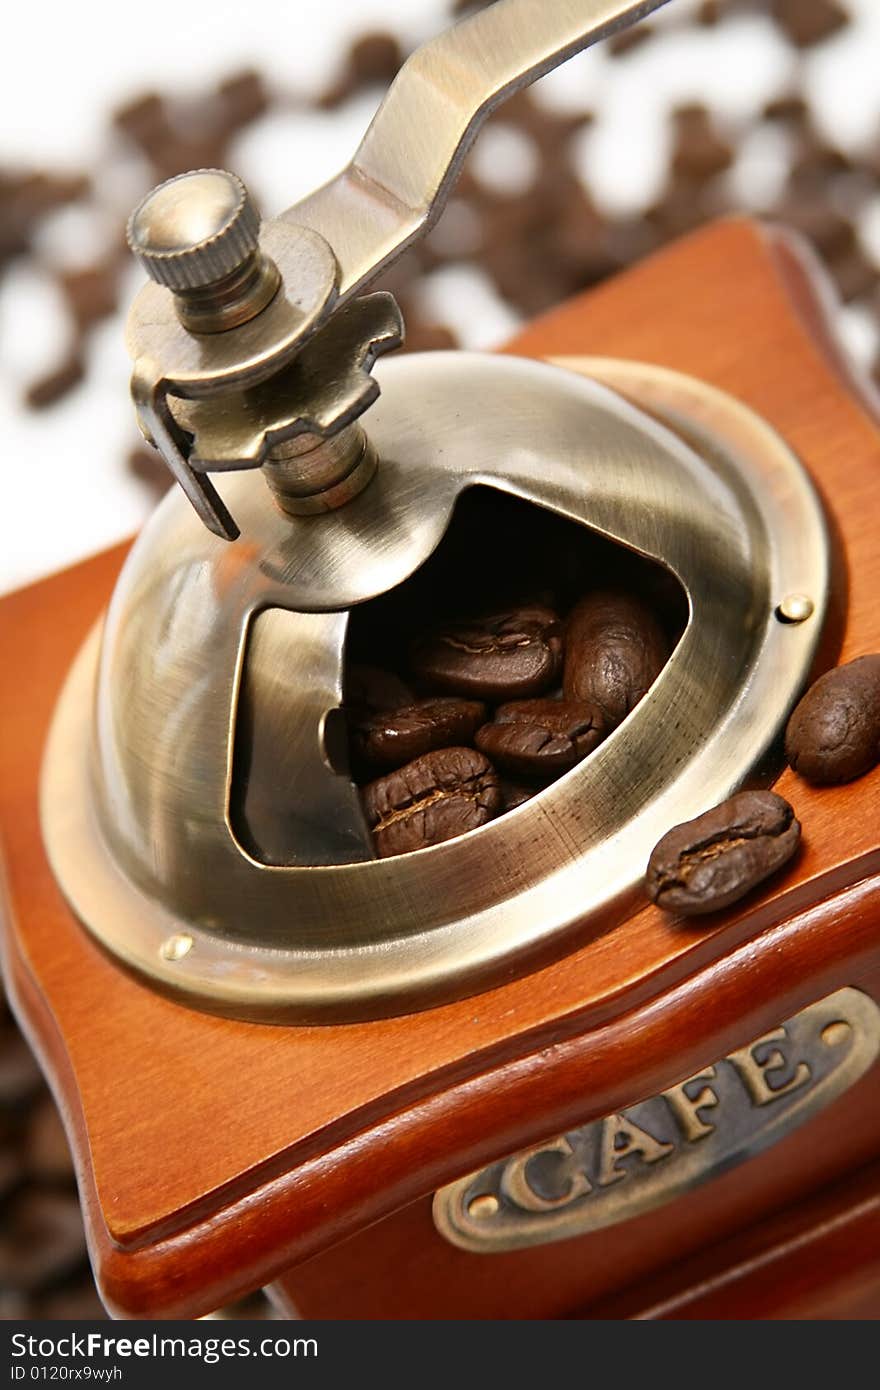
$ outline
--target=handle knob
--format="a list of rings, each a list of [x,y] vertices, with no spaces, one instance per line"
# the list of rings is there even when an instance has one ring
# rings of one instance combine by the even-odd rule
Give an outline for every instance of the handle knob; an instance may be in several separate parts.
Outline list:
[[[144,198],[131,215],[127,228],[128,243],[151,279],[179,293],[207,287],[233,274],[249,261],[258,246],[260,218],[243,182],[234,174],[221,170],[207,169],[183,173],[157,186]]]

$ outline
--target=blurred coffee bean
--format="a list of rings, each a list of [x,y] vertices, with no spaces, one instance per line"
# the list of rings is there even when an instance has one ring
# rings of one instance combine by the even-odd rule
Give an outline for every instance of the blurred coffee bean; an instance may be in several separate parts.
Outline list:
[[[880,759],[880,655],[867,655],[827,672],[813,684],[795,708],[788,722],[785,737],[785,757],[796,772],[810,782],[821,785],[848,782],[870,771]]]
[[[32,1316],[40,1320],[97,1321],[107,1320],[109,1316],[100,1299],[91,1274],[86,1272],[67,1283],[63,1289],[40,1297],[36,1301]]]
[[[157,501],[163,497],[171,484],[171,476],[158,451],[145,444],[131,448],[128,453],[126,463],[129,472],[148,487]]]
[[[117,290],[118,268],[112,261],[80,269],[60,272],[59,283],[76,326],[81,332],[116,312],[118,297]]]
[[[355,40],[350,46],[342,73],[326,92],[318,100],[318,106],[324,109],[333,109],[365,87],[372,86],[387,86],[396,75],[404,60],[404,54],[399,41],[393,33],[378,31],[364,34]]]
[[[768,101],[763,107],[762,114],[765,120],[773,122],[781,122],[803,130],[810,125],[811,117],[809,104],[800,90],[783,92]]]
[[[149,157],[174,137],[168,102],[159,92],[146,92],[135,97],[116,109],[112,115],[112,125],[121,132],[141,151]]]
[[[563,649],[562,625],[556,613],[548,607],[536,604],[471,620],[451,621],[416,639],[410,651],[410,670],[423,685],[467,697],[497,701],[542,694],[554,684],[561,669]]]
[[[739,900],[781,867],[796,853],[800,837],[800,826],[789,803],[771,791],[742,792],[695,819],[674,828],[663,837],[652,852],[647,869],[645,884],[648,897],[664,910],[683,915],[696,915],[720,910]]]
[[[351,732],[353,762],[379,770],[399,767],[435,749],[470,743],[478,726],[486,719],[486,709],[484,703],[448,697],[421,701],[395,709],[366,715],[354,721]]]
[[[731,145],[717,133],[711,111],[699,104],[690,104],[676,108],[673,113],[674,133],[674,145],[671,168],[674,176],[692,179],[697,182],[705,182],[728,169],[734,161],[735,153]]]
[[[496,711],[493,722],[483,725],[476,733],[475,746],[504,772],[520,778],[545,777],[550,773],[560,773],[574,766],[600,743],[605,733],[605,721],[601,712],[595,705],[546,698],[511,702],[501,705]]]
[[[0,1321],[19,1321],[31,1318],[35,1315],[34,1310],[29,1300],[23,1295],[17,1292],[0,1288]]]
[[[620,723],[642,698],[659,674],[669,654],[668,642],[653,612],[637,596],[613,591],[599,591],[580,600],[569,615],[566,632],[566,651],[563,687],[566,700],[584,702],[601,710],[610,730]]]
[[[68,1141],[56,1105],[47,1093],[30,1113],[25,1133],[25,1148],[29,1172],[32,1177],[43,1180],[72,1182],[74,1178],[74,1165]]]
[[[13,1023],[9,1022],[0,1026],[0,1107],[17,1107],[41,1090],[43,1082],[40,1070],[29,1048]]]
[[[46,1287],[61,1280],[73,1270],[82,1266],[86,1259],[86,1242],[78,1203],[75,1196],[31,1188],[18,1200],[0,1232],[0,1285],[27,1293]]]
[[[78,347],[75,347],[59,366],[28,386],[25,393],[25,403],[31,410],[38,410],[50,407],[67,395],[84,377],[86,366],[84,358]]]
[[[0,169],[0,266],[10,258],[27,252],[30,248],[31,240],[41,220],[64,205],[84,198],[90,192],[90,183],[87,177],[80,175],[58,175],[45,171],[16,171]]]
[[[502,805],[497,775],[488,760],[475,750],[462,747],[434,751],[367,785],[363,794],[365,810],[379,857],[387,857],[406,853],[440,843],[480,827],[494,817]]]
[[[354,710],[362,709],[373,712],[397,709],[413,703],[413,691],[394,673],[372,665],[352,664],[347,668],[345,690],[345,704]]]
[[[611,57],[621,57],[640,47],[656,33],[653,26],[643,21],[628,29],[624,29],[610,39],[607,44],[607,51]]]
[[[812,47],[839,32],[850,23],[850,16],[846,8],[836,0],[771,0],[770,10],[776,22],[788,40],[797,48]]]
[[[856,231],[851,221],[834,209],[820,193],[798,193],[790,192],[774,209],[774,218],[784,223],[807,238],[828,263],[849,254],[857,244]]]
[[[24,1182],[27,1172],[27,1167],[25,1163],[20,1144],[16,1143],[10,1136],[5,1136],[0,1142],[0,1200],[6,1199],[12,1191]]]
[[[459,346],[459,341],[455,333],[446,326],[426,321],[413,314],[405,319],[405,333],[403,350],[411,352],[440,351],[453,350]]]
[[[223,128],[233,135],[267,112],[270,106],[270,96],[265,80],[260,72],[251,67],[229,75],[218,84],[217,93],[221,107]]]
[[[870,293],[878,285],[878,269],[864,254],[859,247],[854,247],[849,254],[836,260],[831,264],[831,275],[840,297],[845,303],[849,303]]]

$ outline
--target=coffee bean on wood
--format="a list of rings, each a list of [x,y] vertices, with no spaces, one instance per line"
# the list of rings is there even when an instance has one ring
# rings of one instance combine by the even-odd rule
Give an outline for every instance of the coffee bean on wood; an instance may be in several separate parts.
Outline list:
[[[544,694],[555,683],[561,671],[563,650],[562,624],[557,614],[545,605],[533,604],[475,619],[447,623],[416,639],[410,652],[410,667],[414,675],[424,686],[474,698],[501,701]]]
[[[734,903],[784,865],[795,854],[800,838],[800,826],[789,803],[772,791],[750,791],[737,794],[710,811],[669,831],[659,842],[650,856],[645,883],[648,897],[664,910],[683,915],[697,915],[720,910]]]
[[[435,749],[470,743],[476,730],[486,718],[486,706],[481,702],[447,697],[407,704],[400,708],[365,714],[352,722],[352,751],[356,762],[377,769],[397,768]]]
[[[815,784],[836,784],[852,780],[871,770],[880,759],[880,655],[867,655],[829,671],[813,684],[793,711],[786,728],[785,751],[787,760],[798,775]]]
[[[493,722],[484,725],[476,733],[476,746],[499,768],[518,777],[543,777],[568,770],[595,748],[605,735],[605,721],[597,706],[585,703],[543,698],[505,703],[497,709]]]
[[[371,783],[364,789],[364,806],[378,854],[383,857],[406,853],[437,844],[477,828],[493,818],[501,808],[501,797],[497,775],[485,756],[471,748],[461,747],[434,751]]]
[[[646,604],[634,595],[606,590],[588,595],[577,603],[569,616],[566,632],[566,651],[563,690],[566,699],[598,706],[610,730],[622,721],[641,699],[656,679],[668,656],[668,642],[658,621]]]

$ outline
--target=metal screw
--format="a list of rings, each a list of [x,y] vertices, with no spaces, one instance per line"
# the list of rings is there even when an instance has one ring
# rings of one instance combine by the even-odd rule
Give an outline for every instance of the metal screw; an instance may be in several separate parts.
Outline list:
[[[192,332],[208,333],[232,328],[255,317],[270,301],[280,285],[280,275],[273,261],[259,250],[260,218],[241,179],[223,170],[196,170],[176,176],[157,186],[141,201],[128,222],[128,244],[152,279],[173,291],[180,321]]]
[[[776,609],[775,614],[779,621],[788,624],[799,624],[808,619],[814,613],[814,603],[807,595],[800,593],[794,593],[786,596]]]
[[[492,1194],[482,1194],[473,1198],[468,1205],[467,1210],[469,1217],[477,1219],[486,1219],[496,1214],[500,1206],[498,1199]]]
[[[160,947],[159,953],[162,959],[171,962],[177,962],[184,958],[190,951],[194,944],[194,938],[187,933],[179,933],[173,935],[165,940]]]
[[[828,1046],[834,1047],[839,1046],[850,1038],[852,1031],[851,1025],[844,1020],[837,1020],[825,1026],[821,1033],[821,1040]]]

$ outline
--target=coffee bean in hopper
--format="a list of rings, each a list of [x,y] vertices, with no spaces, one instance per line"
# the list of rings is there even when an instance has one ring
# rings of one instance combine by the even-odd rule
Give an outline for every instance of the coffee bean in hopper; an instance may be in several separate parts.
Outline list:
[[[365,714],[354,721],[352,728],[352,751],[355,761],[377,769],[388,769],[398,767],[436,749],[469,743],[486,716],[486,706],[481,702],[446,697],[409,704],[397,709]]]
[[[410,651],[410,669],[423,685],[465,697],[494,701],[503,701],[545,694],[556,681],[562,668],[563,632],[559,616],[546,605],[532,604],[478,618],[447,623],[417,638]]]
[[[545,698],[505,703],[497,709],[493,722],[484,725],[476,733],[476,746],[499,768],[519,778],[544,777],[570,769],[598,745],[605,733],[605,721],[597,705]]]
[[[371,783],[364,790],[364,806],[379,857],[389,857],[434,845],[477,828],[492,819],[501,808],[501,796],[497,774],[484,756],[473,749],[461,747],[434,751]]]
[[[697,915],[720,910],[734,903],[784,865],[795,854],[800,838],[800,826],[789,803],[772,791],[748,791],[737,794],[706,813],[669,831],[659,842],[650,856],[645,883],[647,896],[662,909],[682,915]]]
[[[642,698],[659,674],[669,654],[669,645],[658,620],[646,605],[634,595],[612,591],[601,591],[586,596],[577,603],[569,616],[566,633],[566,651],[563,690],[566,699],[598,706],[604,716],[609,731],[618,725]]]
[[[785,735],[785,755],[792,768],[802,777],[814,784],[835,784],[850,781],[871,770],[880,760],[880,655],[867,655],[829,671],[812,685],[790,716]]]
[[[353,664],[348,668],[345,686],[345,704],[354,710],[374,712],[397,708],[410,704],[413,699],[413,693],[396,674],[383,668],[366,664]]]

